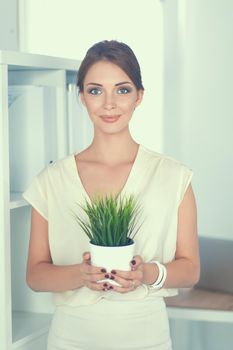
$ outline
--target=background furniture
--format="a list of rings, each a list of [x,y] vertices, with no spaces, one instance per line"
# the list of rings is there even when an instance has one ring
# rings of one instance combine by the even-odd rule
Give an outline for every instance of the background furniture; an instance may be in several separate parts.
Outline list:
[[[174,297],[165,298],[170,323],[171,335],[173,342],[173,350],[217,350],[227,350],[232,348],[233,340],[232,330],[233,318],[233,294],[221,293],[193,287],[195,288],[184,288],[179,290],[179,295]]]
[[[53,307],[50,293],[35,293],[28,288],[25,281],[25,274],[30,225],[31,209],[27,202],[22,199],[21,194],[26,188],[33,176],[50,162],[66,156],[71,150],[72,146],[69,141],[71,137],[71,129],[69,125],[70,105],[70,97],[66,87],[74,86],[76,79],[76,73],[80,65],[79,61],[46,56],[3,51],[0,51],[0,189],[0,311],[0,349],[41,350],[46,348],[46,337]],[[83,130],[79,129],[77,134],[82,136]]]

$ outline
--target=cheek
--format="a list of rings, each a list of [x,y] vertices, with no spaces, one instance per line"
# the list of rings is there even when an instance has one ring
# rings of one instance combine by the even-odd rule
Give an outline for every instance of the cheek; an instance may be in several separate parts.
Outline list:
[[[93,111],[100,107],[101,105],[101,99],[91,99],[93,100],[86,101],[86,106],[89,111]]]
[[[126,110],[134,110],[135,104],[135,99],[133,98],[129,98],[125,99],[119,99],[118,101],[118,105],[125,109]]]
[[[127,113],[128,110],[128,113],[132,113],[134,111],[135,107],[135,102],[133,101],[129,102],[131,103],[126,103],[124,108]]]

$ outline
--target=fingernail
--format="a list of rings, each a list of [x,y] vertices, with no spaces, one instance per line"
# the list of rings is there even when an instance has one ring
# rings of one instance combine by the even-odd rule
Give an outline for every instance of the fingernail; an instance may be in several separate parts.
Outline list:
[[[134,261],[133,259],[131,262],[132,265],[135,265],[136,263],[135,259]]]
[[[107,270],[103,268],[102,267],[101,272],[106,273],[107,271]]]
[[[112,274],[116,274],[116,271],[114,270],[111,271]]]
[[[110,276],[110,279],[114,280],[116,278],[114,276]]]
[[[104,283],[103,286],[106,287],[109,285],[106,283]]]
[[[109,286],[108,289],[113,289],[113,286]]]
[[[107,274],[106,273],[105,278],[109,278],[109,274]]]

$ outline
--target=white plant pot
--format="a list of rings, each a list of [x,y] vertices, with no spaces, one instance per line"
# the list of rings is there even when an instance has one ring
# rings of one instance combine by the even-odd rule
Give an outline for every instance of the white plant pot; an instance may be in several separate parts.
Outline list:
[[[127,271],[131,271],[130,261],[133,259],[135,247],[135,241],[134,243],[126,246],[111,247],[105,246],[100,246],[90,243],[91,261],[92,265],[104,268],[107,270],[107,273],[111,273],[111,270],[117,269],[118,270]],[[106,282],[110,283],[114,285],[120,286],[120,284],[113,280],[109,279],[98,280],[99,283]]]

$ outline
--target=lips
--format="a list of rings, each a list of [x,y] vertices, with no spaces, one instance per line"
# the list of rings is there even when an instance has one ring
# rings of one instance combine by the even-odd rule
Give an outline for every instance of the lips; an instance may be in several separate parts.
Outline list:
[[[113,122],[117,121],[120,117],[120,115],[115,115],[109,116],[103,115],[105,116],[102,116],[103,121],[108,122]]]
[[[110,118],[108,119],[113,118],[118,118],[121,116],[119,115],[104,115],[100,117],[105,118]]]

